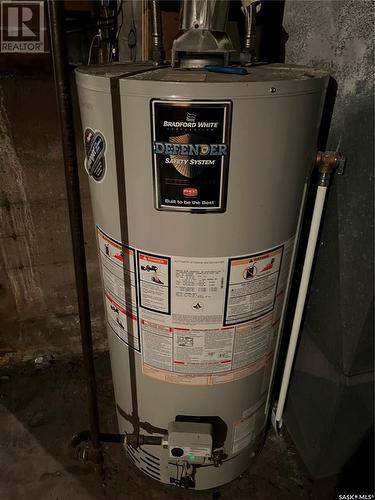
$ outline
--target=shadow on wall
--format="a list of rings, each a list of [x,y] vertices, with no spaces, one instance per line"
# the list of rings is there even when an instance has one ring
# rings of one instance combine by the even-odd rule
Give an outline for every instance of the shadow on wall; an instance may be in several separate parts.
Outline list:
[[[354,492],[357,494],[367,494],[374,491],[374,472],[375,468],[374,459],[374,440],[375,436],[374,431],[374,425],[372,425],[362,440],[359,444],[357,449],[343,467],[339,475],[337,486],[337,492],[340,494],[349,494]]]
[[[50,354],[59,355],[80,352],[80,345],[70,233],[62,158],[53,78],[49,74],[26,77],[5,77],[0,79],[0,149],[2,153],[0,193],[0,321],[2,333],[0,341],[0,363]],[[94,228],[87,179],[83,166],[83,149],[77,104],[75,110],[79,164],[86,242],[86,247],[94,328],[98,349],[106,346],[100,278],[97,260]]]
[[[288,347],[289,339],[288,333],[291,331],[296,303],[299,289],[299,285],[303,269],[304,260],[313,212],[317,187],[318,172],[314,170],[311,176],[309,188],[306,201],[304,219],[301,230],[299,247],[296,259],[293,279],[285,322],[284,333],[280,348],[279,362],[275,380],[275,395],[279,393],[283,372],[285,359]],[[320,151],[325,151],[327,146],[329,134],[332,122],[332,118],[337,95],[337,83],[335,79],[331,77],[329,79],[327,90],[318,137],[317,149]],[[317,254],[315,254],[311,275],[313,276],[316,268],[317,258]],[[303,330],[304,322],[306,315],[306,308],[301,323],[301,333]],[[311,288],[311,280],[310,282],[306,302],[307,305]],[[322,220],[324,220],[326,209],[326,205],[323,212]],[[327,196],[329,196],[329,186]],[[301,342],[301,336],[298,341]]]
[[[286,42],[285,33],[283,26],[283,20],[285,4],[284,0],[277,0],[271,1],[262,2],[261,8],[257,16],[257,34],[259,34],[260,39],[258,60],[264,62],[273,63],[284,62],[285,51],[284,46]]]

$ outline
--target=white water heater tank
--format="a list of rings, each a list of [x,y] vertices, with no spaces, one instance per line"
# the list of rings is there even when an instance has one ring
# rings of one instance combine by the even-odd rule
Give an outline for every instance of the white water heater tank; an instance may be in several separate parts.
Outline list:
[[[103,288],[117,412],[120,432],[162,436],[164,445],[127,446],[128,458],[147,475],[166,484],[202,489],[215,487],[233,480],[247,468],[261,446],[269,408],[269,395],[297,240],[303,195],[316,155],[316,142],[327,78],[326,74],[309,68],[273,65],[250,67],[246,75],[210,73],[206,71],[137,65],[85,66],[76,71],[86,155],[85,165],[89,178]]]

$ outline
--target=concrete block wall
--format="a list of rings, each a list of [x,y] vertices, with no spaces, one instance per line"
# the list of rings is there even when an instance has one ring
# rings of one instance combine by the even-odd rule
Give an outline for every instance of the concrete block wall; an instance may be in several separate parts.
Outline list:
[[[335,176],[328,194],[327,201],[301,336],[286,409],[286,422],[303,459],[315,477],[327,476],[345,470],[345,465],[353,459],[365,473],[371,469],[373,411],[374,349],[373,315],[374,277],[374,190],[373,185],[374,163],[374,120],[373,71],[374,41],[371,35],[374,23],[374,10],[371,2],[346,0],[319,2],[286,0],[284,9],[285,51],[286,63],[303,64],[325,69],[337,83],[337,95],[326,149],[335,150],[338,146],[347,157],[346,173],[343,177]],[[363,488],[367,484],[359,474],[357,479]]]
[[[286,1],[284,16],[284,26],[288,39],[285,46],[286,62],[320,67],[330,73],[337,83],[337,94],[327,148],[335,150],[339,143],[341,151],[348,157],[345,177],[335,176],[329,193],[306,318],[305,327],[307,334],[313,337],[328,357],[346,374],[362,373],[372,369],[371,316],[373,309],[373,216],[373,139],[374,135],[373,96],[373,68],[374,46],[372,32],[374,20],[374,13],[371,2],[357,2],[350,0],[319,2],[301,1]]]

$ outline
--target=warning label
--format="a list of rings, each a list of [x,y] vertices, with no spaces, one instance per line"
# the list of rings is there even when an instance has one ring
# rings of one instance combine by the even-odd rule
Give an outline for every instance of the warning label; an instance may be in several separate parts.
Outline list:
[[[139,351],[139,344],[137,320],[137,316],[132,314],[122,307],[119,304],[108,292],[105,292],[105,300],[107,319],[109,325],[119,338],[135,349]],[[136,331],[136,336],[133,335]]]
[[[265,425],[266,421],[264,409],[266,400],[264,395],[257,403],[243,412],[241,420],[234,425],[233,440],[232,453],[238,453],[247,446],[254,440]]]
[[[225,325],[231,325],[246,322],[263,314],[273,309],[276,295],[277,286],[283,251],[283,245],[273,250],[259,254],[229,260],[227,287],[225,305]]]
[[[269,378],[285,295],[285,290],[290,262],[293,238],[285,244],[264,252],[246,256],[204,258],[160,255],[129,247],[113,239],[98,228],[97,232],[101,267],[103,279],[107,320],[109,326],[119,338],[138,351],[142,343],[143,372],[152,377],[168,382],[192,385],[208,385],[229,382],[246,377],[267,366],[267,381]]]
[[[137,300],[137,291],[135,269],[135,250],[120,243],[110,237],[97,227],[97,236],[101,269],[105,298],[106,312],[107,321],[109,325],[119,338],[135,349],[139,350],[138,313]]]
[[[156,312],[164,314],[170,314],[170,258],[138,252],[138,269],[140,288],[140,305],[144,308]]]
[[[284,300],[287,273],[290,263],[290,251],[283,257],[283,245],[270,250],[249,256],[232,258],[209,258],[205,259],[178,257],[171,257],[171,315],[163,316],[142,311],[141,316],[145,321],[142,325],[143,347],[143,372],[152,377],[168,382],[192,385],[208,385],[229,382],[245,377],[271,364]],[[152,356],[146,344],[153,345]]]
[[[270,313],[260,319],[249,322],[241,326],[236,327],[236,331],[234,351],[233,368],[236,369],[244,367],[262,358],[268,354],[270,350],[270,343],[273,319],[273,314]]]

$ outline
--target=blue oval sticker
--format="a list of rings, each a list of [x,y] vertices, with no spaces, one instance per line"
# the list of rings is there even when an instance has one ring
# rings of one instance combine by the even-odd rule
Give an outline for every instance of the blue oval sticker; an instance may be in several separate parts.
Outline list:
[[[85,162],[85,168],[87,172],[95,181],[99,182],[104,179],[106,165],[105,164],[105,158],[106,142],[103,134],[99,131],[94,131],[90,128],[86,128],[84,133],[85,151],[86,155]]]

